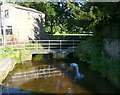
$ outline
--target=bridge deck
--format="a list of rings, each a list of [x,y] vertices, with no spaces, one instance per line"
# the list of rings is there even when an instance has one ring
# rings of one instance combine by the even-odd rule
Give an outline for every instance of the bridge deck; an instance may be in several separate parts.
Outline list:
[[[54,53],[65,52],[69,53],[67,52],[73,52],[75,51],[71,48],[69,49],[61,49],[63,50],[58,49],[54,49],[48,50],[49,49],[39,50],[31,50],[31,54],[43,54]]]

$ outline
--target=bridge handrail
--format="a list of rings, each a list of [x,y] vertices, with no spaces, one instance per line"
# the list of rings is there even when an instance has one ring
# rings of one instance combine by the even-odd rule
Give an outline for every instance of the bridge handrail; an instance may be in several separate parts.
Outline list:
[[[80,40],[28,40],[31,41],[82,41]]]
[[[48,41],[52,42],[53,41],[57,42],[58,41],[58,42],[63,41],[73,42],[71,41],[78,42],[82,40],[29,40],[30,41],[26,41],[22,42],[24,41],[19,42],[13,41],[7,41],[7,43],[5,44],[7,44],[11,43],[16,45],[17,44],[23,44],[33,42],[31,43],[35,42],[39,42],[39,41],[41,42]],[[4,44],[4,42],[0,42],[0,44]]]
[[[49,49],[47,50],[54,49],[60,49],[60,52],[62,48],[63,49],[69,48],[73,49],[74,52],[74,50],[78,45],[78,43],[82,40],[28,40],[30,41],[26,41],[19,43],[14,43],[13,41],[9,41],[7,45],[8,46],[12,47],[14,49],[23,49],[20,47],[24,47],[23,48],[28,50],[29,49]],[[3,45],[2,47],[4,47]]]

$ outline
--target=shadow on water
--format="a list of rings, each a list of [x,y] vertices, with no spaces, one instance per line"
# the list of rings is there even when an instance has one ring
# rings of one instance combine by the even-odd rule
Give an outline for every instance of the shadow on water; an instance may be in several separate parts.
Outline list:
[[[79,67],[81,73],[83,73],[85,77],[83,77],[85,78],[77,82],[76,83],[81,86],[85,88],[87,88],[93,92],[94,93],[109,93],[107,94],[112,93],[114,94],[115,93],[119,93],[119,90],[107,80],[102,77],[101,76],[99,73],[94,72],[89,69],[91,68],[88,68],[86,64],[81,63]]]
[[[118,88],[117,88],[107,80],[100,75],[100,73],[96,72],[90,70],[89,65],[90,64],[83,63],[79,61],[78,60],[78,59],[73,56],[73,53],[72,53],[68,55],[68,59],[69,63],[77,63],[79,66],[78,65],[80,73],[83,74],[84,74],[85,77],[79,81],[74,82],[78,85],[83,87],[84,88],[88,89],[93,93],[102,93],[111,94],[120,93]]]
[[[44,65],[50,65],[50,66],[54,64],[54,68],[57,68],[55,69],[61,71],[63,70],[58,67],[62,65],[62,64],[66,64],[65,72],[61,72],[61,74],[56,76],[47,77],[49,76],[47,76],[40,78],[33,77],[29,79],[24,78],[26,77],[20,78],[18,80],[14,81],[12,80],[11,82],[11,78],[6,79],[5,83],[7,83],[5,87],[2,89],[3,93],[30,93],[28,94],[37,93],[55,93],[53,94],[62,93],[118,93],[118,90],[111,84],[107,81],[101,77],[100,76],[99,74],[94,72],[89,69],[88,65],[84,64],[85,63],[81,63],[76,59],[72,59],[74,58],[71,53],[71,55],[67,55],[70,57],[66,60],[60,59],[59,60],[55,59],[53,61],[52,55],[42,55],[42,57],[38,56],[42,59],[35,61],[35,60],[24,62],[26,64],[20,64],[16,65],[16,66],[12,73],[12,76],[16,74],[17,73],[22,72],[26,72],[32,70],[38,70],[38,67]],[[80,81],[73,81],[68,75],[68,69],[71,62],[75,62],[78,64],[80,73],[84,74],[85,77],[84,78],[79,80]],[[36,56],[35,54],[34,56]],[[36,72],[35,74],[37,74]]]

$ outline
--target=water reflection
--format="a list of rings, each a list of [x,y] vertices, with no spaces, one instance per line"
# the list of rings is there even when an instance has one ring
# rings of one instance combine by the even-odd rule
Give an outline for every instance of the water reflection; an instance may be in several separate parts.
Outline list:
[[[11,87],[18,87],[22,89],[35,92],[46,93],[66,93],[70,92],[69,88],[71,88],[71,91],[74,91],[76,93],[89,92],[83,88],[81,88],[75,84],[74,84],[66,77],[62,75],[63,76],[57,76],[45,78],[35,79],[30,80],[24,83],[21,83],[21,84],[17,82],[15,82],[8,85]]]
[[[9,93],[16,94],[14,93],[18,94],[16,93],[22,93],[20,94],[25,93],[33,93],[30,91],[26,91],[22,90],[19,88],[10,88],[6,86],[5,86],[2,91],[3,95],[5,93],[9,95]]]
[[[13,92],[17,87],[19,93],[20,90],[18,89],[21,89],[25,91],[27,91],[31,93],[33,92],[44,93],[84,93],[82,92],[86,93],[90,92],[90,91],[86,89],[75,84],[70,78],[69,76],[68,78],[68,72],[67,72],[68,70],[65,64],[61,63],[63,64],[48,64],[36,66],[32,66],[29,70],[25,71],[22,70],[22,68],[14,74],[11,78],[8,83],[8,85],[10,89],[13,88]],[[2,90],[5,91],[7,90]]]
[[[29,71],[22,71],[22,70],[14,74],[9,81],[9,82],[16,81],[21,79],[26,80],[28,80],[36,78],[44,78],[54,76],[60,76],[60,75],[64,74],[68,75],[67,74],[65,67],[62,66],[66,66],[64,64],[60,65],[56,65],[52,64],[53,65],[40,65],[28,70]]]
[[[35,93],[33,92],[42,93],[68,93],[68,95],[72,93],[94,93],[103,92],[114,93],[115,91],[111,85],[105,81],[101,79],[98,75],[93,74],[87,67],[81,64],[81,66],[75,70],[76,72],[76,74],[72,74],[71,72],[72,76],[70,77],[69,76],[68,71],[69,67],[66,62],[67,61],[55,61],[57,62],[55,65],[55,63],[51,61],[43,62],[45,61],[37,62],[32,62],[32,64],[29,60],[28,62],[22,65],[18,65],[15,69],[14,71],[15,71],[14,75],[10,78],[7,84],[3,89],[3,93],[7,93],[8,90],[10,94],[11,93]],[[73,81],[76,75],[78,79],[78,75],[82,73],[77,71],[81,70],[83,74],[84,71],[85,76],[84,78],[78,81]],[[73,79],[71,78],[72,77],[73,77]],[[70,70],[72,70],[71,68]]]

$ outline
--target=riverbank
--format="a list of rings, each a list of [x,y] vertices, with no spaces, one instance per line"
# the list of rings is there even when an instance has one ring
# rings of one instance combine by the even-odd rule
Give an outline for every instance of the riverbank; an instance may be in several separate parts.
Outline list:
[[[13,70],[16,63],[16,61],[10,58],[7,58],[1,61],[0,62],[0,83],[1,85],[4,79],[5,81],[5,79],[9,73],[9,72]]]

